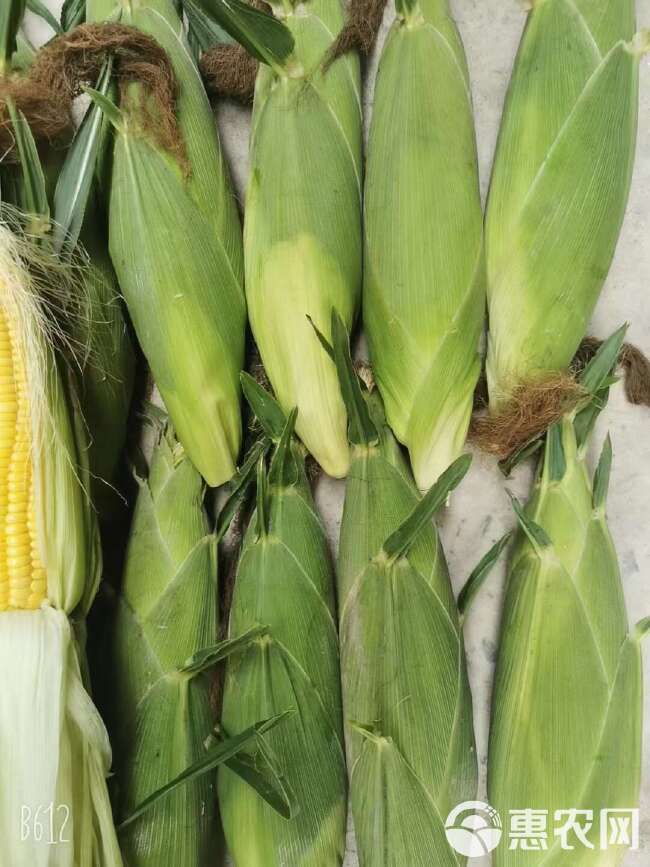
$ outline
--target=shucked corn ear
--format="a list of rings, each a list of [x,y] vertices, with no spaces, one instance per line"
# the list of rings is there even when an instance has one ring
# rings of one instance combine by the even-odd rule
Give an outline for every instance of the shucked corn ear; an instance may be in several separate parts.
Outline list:
[[[343,323],[333,325],[336,358],[356,394],[355,423],[351,425],[352,463],[346,487],[337,571],[344,717],[352,807],[361,867],[428,867],[432,864],[454,867],[460,862],[445,838],[444,821],[452,807],[476,796],[477,774],[470,695],[461,630],[444,555],[431,515],[465,474],[470,458],[458,458],[422,501],[396,441],[384,421],[376,394],[363,397],[351,370]]]
[[[418,487],[427,489],[462,451],[472,409],[472,397],[479,371],[478,342],[485,311],[485,284],[481,212],[469,79],[462,43],[445,0],[403,1],[397,5],[398,15],[384,46],[376,81],[368,151],[364,206],[366,238],[363,309],[373,369],[384,402],[387,419],[395,434],[408,448]]]
[[[216,541],[209,530],[203,507],[203,482],[169,429],[160,429],[147,478],[138,478],[139,490],[126,556],[124,577],[116,622],[113,673],[115,717],[116,780],[120,814],[126,818],[139,804],[205,754],[204,742],[212,727],[208,677],[178,671],[197,650],[215,642],[217,625]],[[126,862],[132,867],[212,864],[216,851],[216,796],[214,775],[205,775],[176,789],[125,829],[120,838]]]
[[[560,840],[549,833],[546,850],[526,851],[500,846],[494,853],[496,867],[545,864],[549,867],[609,867],[620,864],[625,848],[601,849],[599,818],[603,809],[633,809],[638,806],[641,760],[642,683],[639,631],[630,634],[614,545],[606,522],[605,507],[612,448],[607,438],[593,481],[588,470],[586,456],[588,435],[598,410],[592,406],[568,416],[549,430],[539,475],[530,501],[520,516],[521,532],[509,569],[493,700],[488,783],[490,803],[505,816],[512,809],[546,810],[549,826],[562,824],[569,816],[556,815],[556,811],[585,810],[593,813],[593,826],[586,836],[593,850],[569,835],[573,851],[562,851]],[[600,405],[607,399],[607,374],[622,340],[622,330],[611,339],[582,379]]]
[[[558,0],[533,0],[508,92],[494,164],[486,216],[486,248],[489,314],[487,373],[491,410],[500,411],[517,387],[567,368],[581,341],[611,263],[626,206],[632,171],[637,126],[639,58],[649,46],[648,34],[635,34],[634,0],[582,0],[573,4]]]
[[[339,0],[302,2],[273,8],[292,33],[296,48],[284,64],[261,65],[256,86],[252,124],[249,185],[247,190],[244,235],[247,301],[251,325],[264,365],[279,401],[286,413],[297,406],[296,432],[327,473],[339,477],[346,474],[349,462],[345,412],[333,364],[314,338],[308,315],[327,334],[331,308],[336,308],[350,328],[357,308],[361,279],[361,113],[358,57],[353,54],[344,55],[323,72],[325,57],[344,21]]]
[[[288,821],[277,815],[260,797],[229,769],[219,771],[219,801],[226,838],[236,864],[251,867],[323,867],[342,863],[345,846],[346,808],[346,777],[342,728],[338,650],[334,600],[334,583],[325,533],[315,510],[304,468],[304,454],[292,438],[295,410],[282,430],[282,412],[276,407],[275,417],[281,423],[271,432],[277,443],[268,473],[262,464],[258,475],[258,506],[247,531],[236,578],[229,624],[229,638],[234,640],[257,626],[263,629],[255,640],[229,659],[225,681],[222,723],[226,733],[242,730],[257,720],[290,710],[294,713],[267,735],[268,743],[295,796],[299,811]],[[258,412],[261,390],[249,378],[245,392]],[[271,399],[261,393],[262,406]]]
[[[238,374],[243,361],[245,309],[240,228],[213,117],[201,80],[184,40],[181,23],[171,0],[141,0],[135,5],[110,0],[88,0],[88,21],[115,17],[154,38],[168,53],[178,80],[177,116],[187,155],[187,171],[151,137],[143,123],[137,85],[132,85],[116,125],[109,211],[111,256],[135,329],[178,436],[191,460],[211,486],[225,482],[233,473],[241,435]]]
[[[121,864],[105,782],[112,758],[105,729],[81,681],[80,656],[68,615],[83,616],[94,591],[98,566],[96,530],[81,481],[82,471],[68,401],[51,342],[52,305],[61,302],[55,282],[49,283],[48,259],[20,234],[18,221],[3,211],[0,227],[0,385],[2,389],[0,439],[0,667],[4,673],[0,709],[0,741],[3,747],[3,792],[0,801],[0,828],[3,862],[16,867],[73,867],[89,864],[113,867]],[[52,803],[52,825],[41,835],[31,824]],[[36,260],[41,283],[37,285],[29,265]],[[49,293],[48,304],[43,304],[42,291]],[[59,280],[61,269],[51,269]]]

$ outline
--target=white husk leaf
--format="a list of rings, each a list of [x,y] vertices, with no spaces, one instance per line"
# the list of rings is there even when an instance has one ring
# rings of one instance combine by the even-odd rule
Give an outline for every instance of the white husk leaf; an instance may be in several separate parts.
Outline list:
[[[120,867],[122,861],[115,833],[105,779],[111,763],[110,745],[102,722],[81,681],[78,657],[69,622],[64,613],[45,606],[39,611],[16,611],[0,613],[0,667],[5,673],[0,699],[0,750],[3,757],[3,777],[9,784],[0,788],[0,834],[2,841],[3,863],[17,867]]]

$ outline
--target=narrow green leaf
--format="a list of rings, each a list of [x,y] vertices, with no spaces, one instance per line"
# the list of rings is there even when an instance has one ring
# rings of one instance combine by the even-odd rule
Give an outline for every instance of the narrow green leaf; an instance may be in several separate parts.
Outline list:
[[[483,557],[474,569],[460,592],[458,599],[458,609],[462,623],[473,601],[489,574],[513,536],[513,532],[509,531],[498,540]]]
[[[456,459],[441,475],[438,480],[418,503],[403,523],[387,540],[383,546],[383,552],[390,560],[395,560],[406,555],[420,532],[431,519],[437,510],[446,500],[449,493],[456,488],[468,471],[472,459],[470,455],[466,454]]]
[[[555,481],[559,481],[564,477],[566,470],[566,461],[562,439],[562,429],[561,424],[557,423],[551,426],[547,432],[545,459],[548,468],[550,480]]]
[[[183,0],[184,9],[195,18],[202,13],[228,33],[259,61],[274,67],[282,68],[294,49],[294,39],[288,28],[280,21],[272,16],[258,10],[240,0]]]
[[[121,130],[123,126],[123,118],[121,110],[118,107],[109,97],[94,89],[86,86],[82,89],[89,96],[93,103],[99,106],[102,112],[117,130]]]
[[[598,509],[604,506],[608,491],[612,461],[612,445],[609,433],[604,442],[597,467],[594,475],[593,486],[593,505],[594,509]]]
[[[316,325],[311,316],[307,315],[308,320],[314,330],[319,341],[322,347],[332,361],[335,361],[335,359],[333,347]]]
[[[240,379],[244,396],[268,437],[275,442],[280,441],[286,422],[286,416],[275,398],[259,384],[246,372],[240,373]]]
[[[154,792],[138,805],[133,811],[118,827],[119,832],[133,822],[158,802],[180,786],[207,773],[225,762],[238,753],[247,745],[256,739],[285,718],[290,712],[286,712],[257,723],[247,729],[243,732],[213,746],[207,751],[205,756],[187,768],[172,780]]]
[[[359,379],[354,369],[350,351],[348,332],[343,321],[336,310],[332,310],[332,343],[335,363],[342,395],[348,414],[348,433],[351,444],[369,444],[377,441],[379,437],[376,427],[372,421]]]
[[[28,123],[23,113],[17,110],[12,100],[6,100],[14,132],[16,147],[21,167],[23,182],[21,191],[22,209],[36,221],[32,228],[34,234],[43,234],[49,227],[49,207],[45,177],[36,145]]]
[[[292,452],[292,445],[294,430],[298,411],[295,407],[289,415],[280,440],[273,455],[269,472],[269,483],[289,486],[298,482],[298,472],[294,456]]]
[[[508,458],[499,462],[499,467],[503,475],[507,478],[510,476],[514,468],[537,452],[544,445],[544,438],[541,436],[529,442],[523,446]]]
[[[57,35],[62,34],[62,29],[58,21],[44,3],[40,0],[26,0],[26,6],[30,11],[43,19]]]
[[[88,201],[91,193],[101,136],[103,109],[95,102],[91,102],[69,150],[58,178],[54,196],[54,217],[53,246],[56,253],[61,253],[64,247],[70,252],[75,248],[80,234]],[[98,79],[96,92],[107,98],[112,69],[112,61],[110,57],[106,62]]]
[[[650,632],[650,617],[645,617],[636,624],[634,630],[637,641],[642,641]]]
[[[186,673],[198,674],[203,672],[235,653],[246,649],[260,636],[266,634],[268,630],[267,626],[260,625],[251,628],[236,638],[225,640],[197,651],[179,671]]]
[[[593,397],[588,405],[578,412],[574,420],[574,427],[576,438],[576,443],[579,450],[586,443],[594,427],[596,420],[607,404],[609,395],[609,382],[604,388],[595,395]]]
[[[605,385],[616,366],[621,347],[628,327],[626,323],[602,343],[596,354],[580,374],[579,381],[592,395],[596,395]]]
[[[22,29],[18,31],[16,39],[17,48],[11,59],[11,71],[15,73],[27,74],[35,59],[37,50]]]
[[[375,726],[361,723],[357,721],[348,720],[348,725],[351,730],[357,733],[365,739],[374,743],[378,743],[384,738],[377,730]]]
[[[534,548],[537,552],[552,545],[551,541],[545,530],[526,515],[525,511],[516,497],[508,491],[519,525]]]
[[[268,533],[268,482],[263,454],[258,460],[257,469],[257,492],[256,507],[257,529],[258,537],[265,537]]]
[[[252,755],[243,751],[235,756],[226,763],[228,768],[235,773],[258,793],[279,815],[286,819],[291,819],[299,809],[295,796],[289,782],[281,770],[278,761],[266,740],[260,737],[257,740],[257,748]]]
[[[196,52],[199,56],[217,44],[232,43],[233,39],[217,22],[214,18],[207,14],[199,2],[185,2],[185,10],[188,22],[188,34],[190,41],[195,43]]]
[[[246,500],[256,476],[258,461],[265,456],[268,446],[268,442],[264,440],[258,440],[251,448],[242,466],[230,484],[230,493],[219,513],[217,520],[215,533],[217,541],[221,541],[228,530],[235,515]]]
[[[17,34],[25,12],[25,0],[4,0],[0,5],[0,75],[8,72],[11,62],[11,58],[17,47]]]
[[[74,27],[84,22],[86,17],[86,0],[64,0],[61,12],[61,27],[65,33]]]

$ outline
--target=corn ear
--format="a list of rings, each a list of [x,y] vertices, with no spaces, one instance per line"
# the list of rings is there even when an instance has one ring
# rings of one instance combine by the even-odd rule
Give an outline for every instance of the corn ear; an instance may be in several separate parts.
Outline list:
[[[136,362],[128,324],[123,310],[116,278],[105,243],[94,226],[87,225],[82,233],[82,242],[89,257],[89,268],[85,271],[86,297],[86,309],[81,312],[77,337],[85,354],[79,389],[82,415],[88,430],[89,449],[88,458],[92,480],[92,500],[100,514],[106,514],[112,500],[111,489],[127,434],[127,422],[134,384]]]
[[[81,412],[89,439],[88,456],[93,501],[99,513],[105,518],[116,505],[111,488],[125,441],[127,420],[133,390],[136,359],[116,277],[109,255],[105,210],[100,199],[99,169],[109,145],[110,126],[99,107],[91,103],[57,174],[52,201],[53,221],[48,241],[53,251],[64,261],[74,256],[79,240],[83,249],[83,267],[79,272],[84,279],[70,324],[72,332],[71,336],[81,373],[78,388]],[[97,85],[103,95],[109,92],[111,66],[108,60]],[[53,160],[48,152],[48,168]]]
[[[2,424],[0,428],[0,665],[5,673],[0,708],[0,735],[10,787],[4,789],[0,804],[0,830],[3,840],[3,860],[15,867],[66,867],[91,863],[100,867],[121,867],[105,780],[112,759],[105,729],[84,687],[80,670],[82,654],[75,641],[68,615],[83,617],[94,593],[99,567],[96,528],[82,483],[80,431],[73,425],[75,398],[69,393],[53,348],[52,307],[67,297],[60,268],[20,231],[20,219],[5,208],[0,216],[0,363],[2,370]],[[51,803],[52,817],[48,833],[37,832],[33,823]],[[28,824],[20,833],[21,816]]]
[[[335,356],[339,370],[347,369],[356,408],[350,407],[350,416],[364,419],[352,439],[352,466],[346,487],[337,570],[344,717],[352,806],[360,865],[424,867],[429,864],[456,866],[459,862],[446,840],[443,822],[452,806],[476,796],[477,774],[470,694],[460,627],[444,554],[431,515],[467,470],[468,458],[459,458],[422,500],[395,439],[383,420],[383,410],[376,394],[364,396],[352,372],[343,323],[333,324]]]
[[[581,341],[612,261],[628,197],[636,142],[639,60],[648,43],[647,35],[634,36],[634,0],[582,0],[577,4],[558,0],[534,0],[527,21],[508,92],[493,169],[486,218],[486,245],[489,315],[487,370],[491,409],[500,410],[518,386],[567,369]]]
[[[345,408],[341,398],[333,364],[315,340],[308,316],[327,334],[332,306],[337,309],[350,328],[357,308],[361,279],[361,113],[358,57],[349,53],[323,71],[325,57],[344,20],[339,0],[326,3],[310,0],[294,7],[291,3],[277,13],[294,37],[294,53],[281,65],[259,67],[253,111],[250,159],[250,179],[247,193],[244,233],[247,302],[252,329],[268,376],[285,413],[297,406],[296,432],[327,473],[337,477],[346,475],[349,464]]]
[[[197,650],[216,641],[217,622],[216,544],[203,509],[203,481],[168,428],[159,430],[147,479],[138,477],[139,491],[126,554],[124,577],[115,627],[113,676],[116,717],[114,722],[119,813],[126,818],[146,798],[205,754],[205,739],[212,727],[208,678],[200,672],[197,676],[179,671]],[[120,839],[126,863],[135,867],[189,864],[200,866],[212,863],[216,845],[216,796],[214,776],[208,774],[177,789],[124,829]]]
[[[368,150],[364,206],[366,247],[363,311],[373,369],[385,405],[387,420],[399,440],[408,446],[417,485],[426,490],[462,451],[472,409],[472,398],[479,371],[478,342],[484,318],[485,288],[481,206],[468,71],[463,46],[445,0],[422,0],[418,3],[402,3],[383,50],[376,80]]]
[[[585,810],[593,813],[593,827],[586,832],[591,848],[569,840],[576,848],[567,852],[550,833],[545,852],[499,847],[494,854],[497,867],[528,865],[607,867],[620,864],[625,850],[618,847],[601,850],[599,811],[606,809],[634,809],[638,804],[641,762],[642,684],[639,633],[630,634],[616,553],[606,520],[605,505],[612,449],[607,438],[593,481],[588,472],[586,454],[589,431],[607,396],[607,383],[601,378],[594,390],[596,404],[566,417],[549,430],[538,478],[525,512],[518,507],[521,530],[509,569],[494,690],[488,773],[489,802],[505,816],[512,809],[544,810],[552,823],[558,810]],[[622,331],[613,337],[620,347]]]
[[[38,579],[38,589],[32,587],[34,609],[47,598],[52,606],[71,614],[81,601],[88,578],[93,529],[85,494],[80,482],[77,447],[68,398],[47,331],[47,312],[38,294],[40,290],[26,267],[28,257],[37,255],[29,247],[29,241],[12,232],[11,223],[0,222],[0,258],[2,346],[6,411],[3,415],[3,484],[12,486],[4,495],[3,515],[6,533],[17,521],[11,516],[15,497],[15,507],[30,525],[33,560],[44,572]],[[16,574],[16,598],[9,593],[0,608],[23,608],[28,601],[19,574]]]
[[[89,19],[98,21],[116,14],[122,23],[134,26],[155,39],[168,53],[178,80],[177,118],[187,154],[188,171],[156,142],[141,121],[138,85],[133,85],[121,107],[121,120],[116,122],[109,204],[109,242],[111,256],[134,327],[178,436],[193,463],[211,486],[223,483],[232,476],[240,444],[239,371],[243,362],[245,319],[242,252],[239,222],[209,102],[182,34],[182,26],[171,0],[148,0],[127,6],[104,0],[90,0]]]
[[[334,605],[334,584],[325,534],[315,510],[304,469],[304,455],[292,438],[295,410],[286,424],[268,471],[261,463],[258,478],[258,505],[246,535],[237,572],[229,624],[229,637],[233,640],[257,626],[264,630],[254,642],[229,658],[225,681],[222,723],[227,734],[245,728],[255,720],[291,710],[293,714],[267,735],[267,741],[294,794],[299,811],[288,821],[275,814],[262,799],[227,768],[219,772],[219,801],[226,839],[235,863],[250,867],[338,865],[344,860],[346,818],[346,778],[342,730],[338,650]]]

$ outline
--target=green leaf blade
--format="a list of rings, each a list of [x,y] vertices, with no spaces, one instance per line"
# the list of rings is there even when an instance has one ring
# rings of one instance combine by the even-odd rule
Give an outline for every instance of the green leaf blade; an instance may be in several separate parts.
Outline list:
[[[294,39],[287,27],[273,16],[259,11],[241,0],[182,0],[191,20],[204,22],[201,31],[205,36],[205,18],[209,19],[243,46],[250,54],[261,62],[276,67],[282,67],[293,51]],[[210,37],[215,31],[210,27]]]
[[[76,134],[58,178],[54,196],[53,210],[54,228],[52,241],[55,252],[59,255],[64,249],[70,253],[75,248],[81,231],[88,202],[91,194],[101,135],[102,117],[107,105],[92,102]],[[107,61],[100,76],[95,93],[107,97],[111,75],[112,63]]]
[[[411,514],[402,525],[386,541],[382,549],[388,559],[395,559],[405,556],[424,526],[429,523],[435,513],[444,503],[449,495],[461,482],[468,470],[472,460],[470,455],[463,455],[454,461],[416,506]]]

